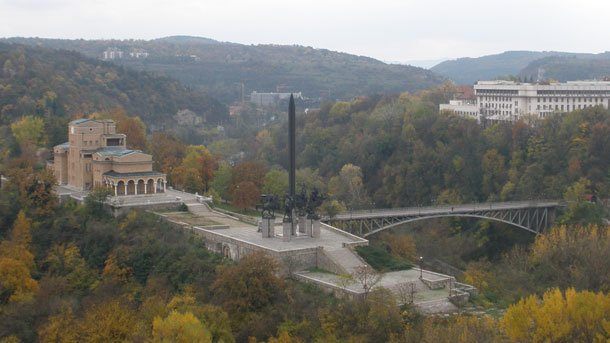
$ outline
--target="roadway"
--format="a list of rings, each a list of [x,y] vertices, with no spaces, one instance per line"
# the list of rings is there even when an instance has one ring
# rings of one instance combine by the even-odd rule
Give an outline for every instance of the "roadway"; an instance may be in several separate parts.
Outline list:
[[[528,201],[494,202],[484,203],[477,203],[454,205],[447,205],[420,207],[397,208],[389,209],[377,209],[353,211],[346,212],[335,215],[331,220],[346,220],[357,219],[378,218],[404,216],[422,216],[448,214],[472,213],[486,211],[510,210],[514,210],[532,208],[548,208],[560,206],[561,201],[557,200],[530,200]]]

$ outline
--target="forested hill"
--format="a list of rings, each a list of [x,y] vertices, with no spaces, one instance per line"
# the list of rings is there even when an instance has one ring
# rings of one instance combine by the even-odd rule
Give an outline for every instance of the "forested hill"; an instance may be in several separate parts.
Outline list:
[[[508,51],[500,54],[484,56],[477,58],[461,58],[443,62],[431,68],[431,70],[450,79],[459,84],[472,84],[479,80],[488,80],[500,77],[515,76],[527,80],[537,80],[539,76],[546,80],[550,79],[562,81],[593,79],[603,79],[610,76],[610,52],[596,54],[582,53],[519,51]]]
[[[519,73],[520,77],[528,78],[532,75],[536,75],[540,69],[544,69],[544,77],[548,79],[553,79],[561,81],[592,79],[605,79],[610,77],[610,52],[606,52],[599,54],[592,54],[568,56],[551,56],[539,59],[532,62]]]
[[[67,118],[99,111],[104,111],[120,106],[130,115],[137,115],[150,127],[173,126],[173,117],[178,111],[188,109],[212,125],[216,125],[227,116],[227,110],[221,103],[212,97],[201,92],[187,89],[177,81],[126,68],[88,57],[76,52],[12,44],[0,43],[0,125],[6,125],[25,115],[36,115],[50,117]]]
[[[375,59],[308,47],[273,45],[246,45],[222,42],[196,37],[178,36],[147,41],[139,40],[66,40],[27,38],[12,38],[8,41],[26,44],[74,50],[95,58],[102,58],[104,50],[115,47],[124,52],[123,58],[112,61],[140,70],[145,70],[175,78],[188,85],[203,89],[227,102],[240,99],[242,82],[246,93],[253,91],[266,92],[279,90],[301,92],[308,98],[349,99],[361,95],[395,93],[424,89],[442,82],[442,78],[427,70],[411,66],[386,64]],[[130,52],[145,51],[149,56],[137,58],[129,56]]]
[[[511,75],[516,75],[531,62],[544,57],[565,54],[560,52],[513,51],[509,51],[498,54],[490,55],[475,58],[461,58],[454,60],[445,61],[431,68],[434,72],[447,77],[458,84],[472,84],[479,80],[488,80],[497,78],[498,76]]]

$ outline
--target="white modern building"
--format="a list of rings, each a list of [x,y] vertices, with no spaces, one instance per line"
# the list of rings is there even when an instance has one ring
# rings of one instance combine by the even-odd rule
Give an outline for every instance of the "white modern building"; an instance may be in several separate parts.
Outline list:
[[[302,92],[294,93],[261,93],[253,91],[250,96],[251,102],[259,106],[269,106],[276,105],[280,101],[289,99],[291,94],[293,95],[295,99],[302,99]]]
[[[453,112],[458,115],[469,118],[475,119],[479,120],[480,113],[479,109],[476,103],[476,101],[472,100],[450,100],[450,104],[440,104],[439,107],[440,111],[449,111]]]
[[[122,59],[123,57],[123,51],[115,47],[113,47],[106,49],[103,53],[103,59],[106,60]]]
[[[610,105],[610,81],[571,81],[564,83],[534,84],[498,80],[494,81],[479,81],[473,86],[476,100],[473,104],[458,104],[440,105],[440,110],[450,110],[459,113],[470,113],[466,116],[472,117],[471,112],[475,106],[480,119],[495,121],[514,121],[526,116],[537,118],[542,118],[559,113],[565,113],[577,110],[600,105],[607,109]]]

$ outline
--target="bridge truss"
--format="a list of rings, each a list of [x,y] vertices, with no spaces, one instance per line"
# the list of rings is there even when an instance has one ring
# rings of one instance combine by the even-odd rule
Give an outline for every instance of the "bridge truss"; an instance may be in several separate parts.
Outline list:
[[[406,223],[435,218],[454,217],[477,218],[502,222],[536,234],[540,233],[549,227],[554,219],[554,210],[561,204],[557,201],[553,201],[533,202],[518,202],[475,204],[447,206],[412,208],[363,211],[342,213],[332,218],[326,218],[326,222],[333,226],[341,228],[359,236],[366,237],[388,229],[402,225]]]

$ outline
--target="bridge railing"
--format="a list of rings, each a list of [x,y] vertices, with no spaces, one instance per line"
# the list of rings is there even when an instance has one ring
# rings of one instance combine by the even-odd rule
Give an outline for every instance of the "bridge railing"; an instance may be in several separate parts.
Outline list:
[[[340,213],[336,216],[346,217],[344,216],[356,216],[379,215],[379,216],[388,215],[394,213],[417,212],[421,213],[432,212],[436,213],[441,212],[448,212],[446,213],[465,211],[488,210],[534,207],[552,207],[560,205],[562,201],[547,199],[531,199],[533,200],[519,201],[493,202],[472,203],[468,204],[450,205],[422,206],[409,207],[385,209],[353,210]]]

